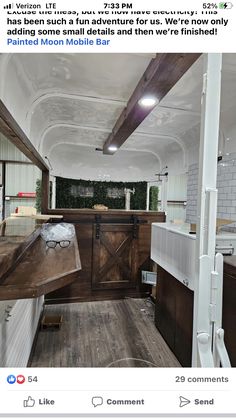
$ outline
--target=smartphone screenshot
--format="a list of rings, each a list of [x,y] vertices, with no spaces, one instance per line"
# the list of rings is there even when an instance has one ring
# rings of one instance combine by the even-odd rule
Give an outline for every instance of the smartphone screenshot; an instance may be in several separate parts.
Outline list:
[[[98,0],[57,0],[9,1],[1,0],[0,9],[0,418],[107,418],[118,417],[125,418],[235,418],[236,312],[236,64],[235,36],[236,2],[172,1],[137,0],[109,2]]]

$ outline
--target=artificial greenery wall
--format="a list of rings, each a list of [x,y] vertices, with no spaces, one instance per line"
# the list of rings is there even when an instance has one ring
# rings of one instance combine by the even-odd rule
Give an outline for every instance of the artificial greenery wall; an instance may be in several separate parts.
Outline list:
[[[102,204],[106,206],[110,209],[125,209],[125,198],[124,196],[117,198],[111,198],[107,196],[107,192],[108,188],[117,188],[122,189],[127,188],[131,189],[135,188],[135,193],[131,195],[131,199],[130,208],[137,210],[146,210],[146,198],[147,182],[110,182],[92,181],[67,179],[58,177],[56,179],[56,208],[92,208],[96,204]],[[73,196],[71,192],[71,187],[75,185],[85,187],[93,187],[94,193],[93,197],[89,197]]]
[[[36,182],[36,199],[35,206],[37,213],[41,213],[42,195],[42,181],[41,179],[37,179]],[[51,208],[52,198],[52,183],[50,180],[49,185],[49,208]]]
[[[41,212],[41,208],[42,192],[42,183],[41,179],[37,179],[36,182],[36,200],[35,207],[37,211],[37,213],[40,213]]]
[[[159,188],[157,186],[154,186],[150,187],[150,202],[149,209],[153,211],[157,211],[158,209],[158,196]]]

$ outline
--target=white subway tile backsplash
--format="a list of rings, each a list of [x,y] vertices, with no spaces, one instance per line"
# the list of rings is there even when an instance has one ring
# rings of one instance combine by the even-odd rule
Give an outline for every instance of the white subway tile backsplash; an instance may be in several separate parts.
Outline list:
[[[235,208],[231,207],[228,207],[227,209],[227,213],[230,214],[235,213]]]
[[[220,200],[231,199],[233,199],[230,197],[234,195],[227,194],[218,190],[218,204]]]
[[[229,180],[233,179],[233,177],[234,173],[227,173],[222,175],[224,180]],[[236,177],[235,178],[236,180]]]
[[[222,164],[227,161],[226,166],[220,165],[218,167],[217,178],[218,200],[218,205],[217,218],[236,219],[236,153],[231,153],[231,156],[224,156]],[[187,222],[196,222],[197,208],[197,198],[198,176],[198,168],[196,164],[189,166],[187,188],[187,194],[186,217]]]
[[[230,183],[234,181],[229,181],[231,182],[227,182],[226,181],[226,186],[224,186],[221,188],[220,186],[220,189],[224,190],[222,191],[226,193],[231,193],[232,191],[232,186],[227,186],[227,185],[232,184]]]
[[[231,219],[231,215],[228,213],[222,213],[222,214],[219,218],[227,219]]]
[[[224,189],[225,188],[229,187],[229,181],[225,180],[224,180],[220,183],[220,187],[221,185]],[[232,179],[230,183],[234,182],[233,181]],[[225,191],[227,192],[226,188]]]

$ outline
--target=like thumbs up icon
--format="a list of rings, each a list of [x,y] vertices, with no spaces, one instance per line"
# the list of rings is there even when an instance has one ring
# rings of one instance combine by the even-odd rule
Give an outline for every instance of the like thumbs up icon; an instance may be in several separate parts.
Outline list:
[[[30,396],[28,396],[28,399],[23,401],[23,406],[26,407],[34,407],[35,404],[35,400]]]

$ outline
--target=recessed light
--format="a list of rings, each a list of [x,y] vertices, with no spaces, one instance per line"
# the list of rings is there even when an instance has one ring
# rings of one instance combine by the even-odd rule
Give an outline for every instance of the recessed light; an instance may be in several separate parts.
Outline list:
[[[157,104],[157,99],[154,97],[144,97],[140,99],[138,103],[140,103],[138,104],[144,107],[151,107]]]
[[[111,151],[117,151],[118,147],[117,149],[117,146],[112,146],[112,145],[108,147],[108,150]]]

